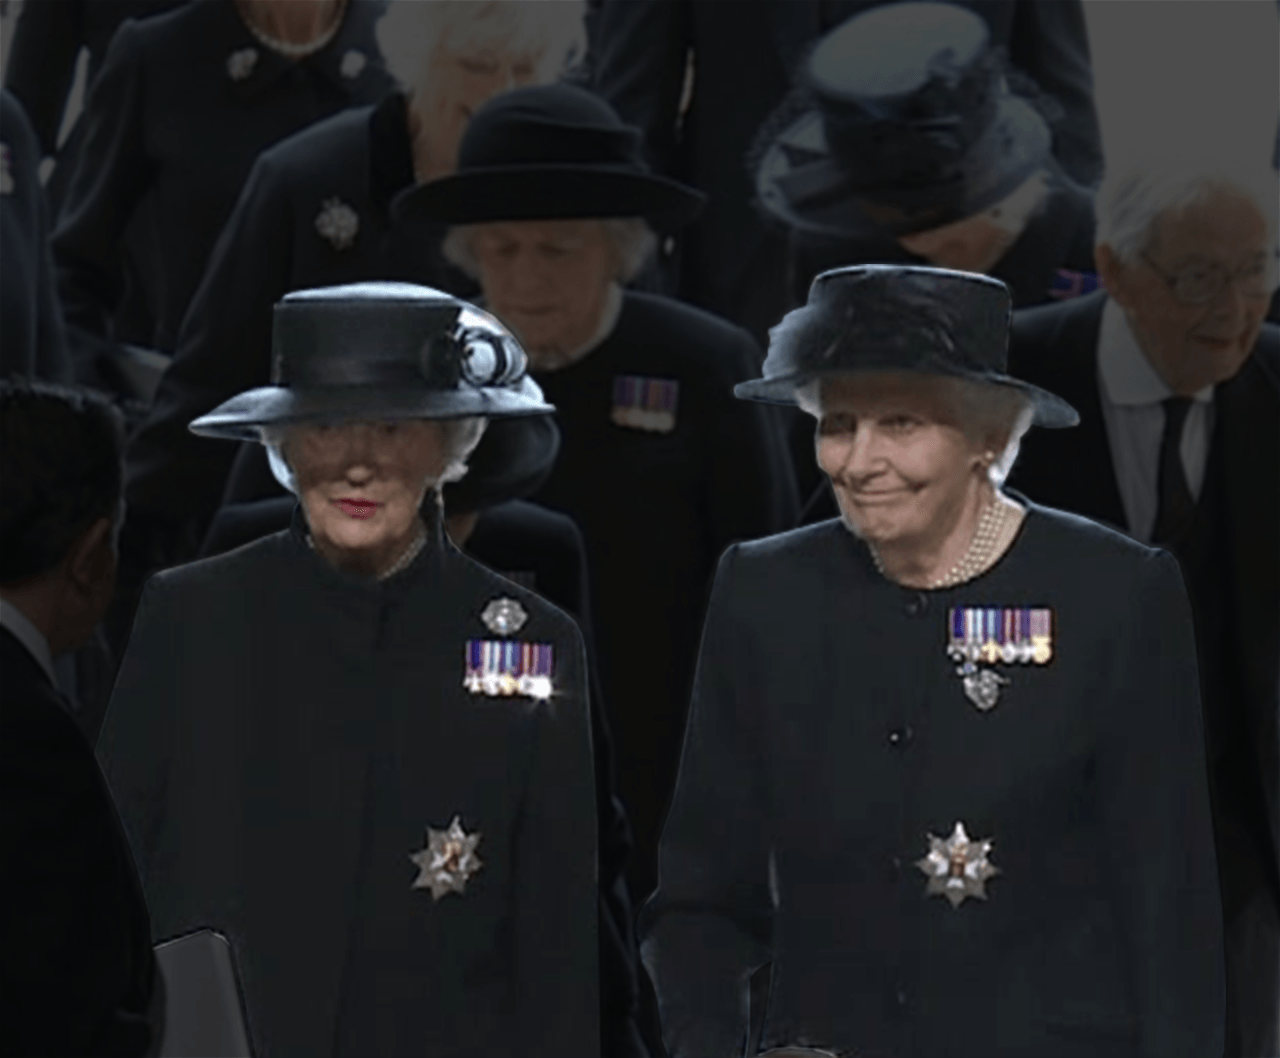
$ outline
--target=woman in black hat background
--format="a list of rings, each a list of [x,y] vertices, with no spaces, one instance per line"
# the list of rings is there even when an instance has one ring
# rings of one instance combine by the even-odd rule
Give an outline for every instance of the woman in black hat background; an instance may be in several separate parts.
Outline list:
[[[460,476],[489,419],[550,413],[515,341],[491,318],[440,292],[401,284],[361,284],[289,295],[276,310],[273,385],[241,394],[192,425],[214,436],[263,440],[301,499],[292,528],[219,557],[161,573],[150,580],[99,745],[101,759],[140,867],[157,938],[207,925],[226,934],[237,954],[255,1054],[598,1054],[595,818],[585,661],[581,635],[566,614],[461,555],[443,535],[437,489]]]
[[[751,167],[758,200],[767,217],[788,232],[791,304],[803,304],[812,278],[829,268],[866,263],[921,264],[991,275],[1010,287],[1015,308],[1090,290],[1096,285],[1093,261],[1093,194],[1073,181],[1053,157],[1051,130],[1041,111],[1052,113],[1057,102],[1047,98],[992,45],[990,30],[979,14],[950,3],[905,3],[880,6],[850,19],[819,42],[803,68],[799,86],[760,132]],[[798,430],[793,442],[804,497],[816,483],[806,441]],[[806,511],[806,522],[836,514],[829,490],[822,486],[817,508]]]
[[[1001,487],[1027,426],[1070,427],[1079,417],[1059,398],[1004,374],[1011,295],[997,280],[920,267],[865,266],[827,272],[815,281],[808,304],[775,327],[763,378],[736,387],[743,399],[798,402],[818,420],[817,461],[836,489],[842,517],[778,537],[732,547],[721,560],[706,622],[679,780],[661,846],[659,891],[641,914],[642,951],[659,998],[671,1055],[739,1054],[746,1025],[745,980],[760,965],[773,962],[763,1045],[802,1044],[849,1055],[1178,1055],[1222,1053],[1221,926],[1189,605],[1175,560],[1091,522],[1041,506]]]
[[[651,174],[640,159],[638,136],[601,101],[582,89],[562,85],[524,89],[496,99],[475,115],[462,140],[457,173],[410,192],[400,204],[401,215],[450,225],[444,251],[478,277],[488,308],[516,333],[530,357],[531,370],[554,404],[564,440],[555,471],[532,498],[575,519],[586,541],[603,685],[618,761],[618,787],[633,826],[635,853],[628,874],[636,900],[654,885],[656,842],[675,773],[701,610],[715,561],[729,543],[782,530],[795,515],[795,489],[776,429],[763,410],[734,406],[729,390],[752,373],[759,353],[747,332],[676,302],[621,288],[643,265],[657,231],[670,231],[696,214],[701,195]]]

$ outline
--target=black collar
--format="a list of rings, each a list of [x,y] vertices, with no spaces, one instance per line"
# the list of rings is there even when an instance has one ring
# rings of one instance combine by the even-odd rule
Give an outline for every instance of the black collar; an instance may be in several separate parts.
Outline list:
[[[370,194],[373,202],[389,214],[391,201],[399,193],[415,183],[411,142],[408,129],[408,102],[405,94],[398,91],[390,94],[373,109],[369,121]]]

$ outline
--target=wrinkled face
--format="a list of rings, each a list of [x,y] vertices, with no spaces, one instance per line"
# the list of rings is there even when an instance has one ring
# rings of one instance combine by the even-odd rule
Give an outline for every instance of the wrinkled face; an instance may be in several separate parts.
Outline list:
[[[876,544],[927,542],[945,534],[959,516],[974,487],[982,479],[983,453],[980,446],[964,434],[956,418],[953,384],[946,379],[885,372],[824,381],[816,443],[818,465],[831,479],[843,517],[856,533]]]
[[[603,222],[596,220],[553,220],[494,223],[477,226],[472,236],[472,250],[479,268],[481,284],[488,308],[515,332],[536,367],[539,354],[568,354],[590,341],[601,322],[610,285],[619,275],[618,257]]]
[[[376,556],[404,545],[417,531],[418,510],[428,481],[442,475],[447,463],[442,422],[428,420],[393,421],[353,421],[298,425],[288,430],[283,445],[313,537],[344,554]]]
[[[1121,262],[1107,247],[1099,247],[1099,269],[1110,294],[1123,307],[1143,353],[1174,391],[1188,396],[1209,385],[1225,381],[1237,374],[1256,343],[1274,285],[1274,272],[1264,217],[1249,199],[1225,189],[1177,213],[1159,217],[1144,258],[1133,264]],[[1208,304],[1184,305],[1175,296],[1170,281],[1180,277],[1194,277],[1219,269],[1235,276]]]
[[[472,114],[494,97],[513,89],[539,83],[538,69],[541,52],[518,48],[508,43],[501,46],[455,43],[446,34],[432,51],[420,90],[414,94],[414,108],[423,124],[423,133],[441,163],[451,172],[456,166],[458,146]]]

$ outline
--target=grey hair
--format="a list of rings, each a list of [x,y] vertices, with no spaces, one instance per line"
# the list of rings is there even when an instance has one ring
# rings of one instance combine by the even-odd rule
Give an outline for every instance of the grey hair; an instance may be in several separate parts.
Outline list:
[[[636,277],[656,250],[658,241],[655,233],[644,218],[599,218],[618,258],[618,281],[625,284]],[[473,279],[480,279],[480,271],[472,240],[475,233],[483,224],[456,225],[449,229],[443,242],[442,249],[447,260]]]
[[[1133,158],[1108,171],[1098,191],[1096,203],[1097,221],[1096,244],[1109,246],[1125,263],[1134,264],[1150,245],[1158,219],[1168,214],[1175,214],[1222,191],[1231,190],[1253,202],[1266,221],[1269,243],[1275,245],[1280,188],[1276,172],[1263,163],[1241,164],[1215,155],[1177,155]]]
[[[992,436],[1005,437],[1004,442],[988,468],[987,474],[994,487],[1000,488],[1007,479],[1018,457],[1022,440],[1033,423],[1035,410],[1032,400],[1012,386],[982,384],[955,379],[956,385],[949,387],[954,411],[967,438],[980,444],[987,444]],[[819,420],[822,415],[822,381],[821,376],[797,387],[795,394],[797,404],[806,413]]]
[[[376,37],[389,72],[406,92],[413,94],[421,87],[430,57],[438,44],[446,42],[456,49],[472,46],[522,49],[537,53],[536,80],[541,84],[555,82],[583,61],[587,47],[585,0],[391,0],[376,27]]]
[[[489,420],[481,415],[454,419],[442,420],[444,448],[447,458],[446,467],[438,477],[427,481],[428,489],[463,479],[468,471],[467,461],[483,437]],[[267,450],[269,465],[276,480],[291,493],[298,494],[296,479],[285,454],[285,447],[292,424],[270,424],[259,427],[260,441]]]

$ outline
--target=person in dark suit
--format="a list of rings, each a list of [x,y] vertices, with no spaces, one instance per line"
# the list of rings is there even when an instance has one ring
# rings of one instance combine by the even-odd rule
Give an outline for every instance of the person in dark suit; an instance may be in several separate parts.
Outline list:
[[[740,398],[797,402],[818,419],[817,460],[836,486],[842,518],[728,549],[720,563],[705,626],[677,791],[661,843],[659,889],[640,917],[641,953],[656,985],[672,1057],[742,1054],[747,975],[773,962],[762,1047],[795,1044],[846,1054],[1040,1056],[1220,1054],[1222,1043],[1221,925],[1190,610],[1176,561],[1106,528],[1001,488],[1027,426],[1070,427],[1078,416],[1061,398],[1006,373],[1010,291],[990,277],[930,268],[868,265],[820,275],[807,304],[776,327],[762,379],[735,387]]]
[[[734,404],[727,394],[733,383],[749,376],[758,354],[749,335],[709,314],[664,298],[620,289],[649,256],[657,230],[674,230],[700,208],[700,194],[649,173],[640,156],[639,131],[624,125],[608,105],[581,87],[556,85],[525,88],[494,99],[473,117],[460,147],[458,172],[405,194],[400,216],[448,225],[445,255],[479,278],[487,307],[517,334],[531,358],[531,370],[555,406],[565,442],[551,477],[530,499],[573,517],[586,543],[604,693],[617,748],[619,790],[635,833],[635,850],[627,876],[638,901],[654,886],[656,845],[677,762],[701,612],[715,561],[727,544],[780,530],[793,520],[797,500],[780,439],[762,409]]]
[[[376,102],[391,89],[372,30],[384,6],[353,0],[193,0],[175,10],[120,26],[86,102],[83,139],[56,225],[53,246],[73,354],[80,379],[130,396],[133,391],[115,363],[118,342],[172,353],[182,318],[199,282],[210,252],[259,152],[288,135],[347,107]]]
[[[756,186],[762,208],[789,232],[791,306],[804,303],[812,278],[831,267],[865,263],[916,263],[992,275],[1011,288],[1015,307],[1042,302],[1093,280],[1093,195],[1072,180],[1053,157],[1051,133],[1032,96],[1014,95],[1005,84],[1014,79],[981,17],[953,3],[884,4],[856,16],[823,38],[805,65],[798,96],[767,122],[755,151]],[[809,497],[801,520],[804,525],[836,516],[836,506],[830,487],[812,462],[812,428],[807,416],[794,411],[786,422],[802,496]]]
[[[0,380],[0,581],[0,933],[0,1054],[8,1056],[140,1056],[155,1052],[164,1022],[164,990],[151,948],[149,918],[130,849],[92,750],[60,693],[53,659],[83,644],[96,624],[110,596],[115,567],[114,538],[120,522],[123,430],[119,416],[104,399],[40,382]]]
[[[264,441],[275,469],[301,500],[290,529],[221,556],[158,574],[148,585],[98,748],[137,853],[158,936],[205,924],[226,934],[240,959],[250,1032],[257,1054],[599,1055],[596,819],[584,644],[574,621],[550,604],[463,556],[443,535],[439,487],[461,476],[490,418],[549,414],[516,341],[492,318],[440,292],[405,284],[370,283],[289,294],[276,309],[273,384],[237,396],[191,425],[216,436]]]
[[[705,215],[689,231],[679,258],[679,296],[747,327],[760,343],[787,306],[785,240],[770,233],[753,205],[753,189],[744,161],[762,123],[787,95],[793,75],[813,41],[878,0],[775,0],[738,4],[707,0],[601,0],[592,45],[595,86],[625,120],[643,129],[648,157],[657,172],[684,180],[711,196]],[[1092,72],[1082,4],[1077,0],[985,1],[968,5],[989,23],[993,42],[1006,49],[1013,64],[1061,103],[1063,118],[1055,127],[1054,153],[1073,180],[1090,187],[1102,173],[1100,133],[1092,96]]]
[[[1280,329],[1263,320],[1277,281],[1275,261],[1277,178],[1262,166],[1255,175],[1217,160],[1174,158],[1139,158],[1110,173],[1099,196],[1098,270],[1107,289],[1064,304],[1027,310],[1015,316],[1010,356],[1019,374],[1063,393],[1079,408],[1083,423],[1071,436],[1030,438],[1013,480],[1031,496],[1116,527],[1144,543],[1152,541],[1176,553],[1191,595],[1195,619],[1226,938],[1228,1056],[1280,1054],[1280,541]]]
[[[50,223],[48,205],[38,175],[39,145],[19,101],[7,90],[0,92],[0,272],[5,278],[0,287],[0,375],[16,374],[61,383],[70,382],[73,377],[48,241]]]

